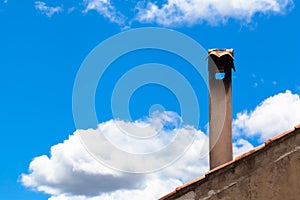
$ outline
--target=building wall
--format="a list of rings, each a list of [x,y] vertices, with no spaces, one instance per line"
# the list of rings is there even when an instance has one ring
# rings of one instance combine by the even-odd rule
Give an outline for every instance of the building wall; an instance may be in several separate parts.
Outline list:
[[[207,174],[204,179],[197,182],[182,189],[172,196],[166,199],[189,200],[193,199],[226,200],[245,200],[249,199],[296,200],[300,200],[300,130],[297,129],[281,138],[271,141],[269,141],[265,147],[246,156],[233,162],[229,165]]]

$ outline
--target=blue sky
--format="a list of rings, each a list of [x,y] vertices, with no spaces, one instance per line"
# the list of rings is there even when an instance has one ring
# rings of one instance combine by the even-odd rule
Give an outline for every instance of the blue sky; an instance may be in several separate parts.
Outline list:
[[[116,129],[118,123],[135,132],[134,124],[148,125],[150,132],[162,127],[165,133],[160,145],[164,145],[170,134],[198,133],[196,140],[185,157],[164,171],[145,175],[124,174],[105,167],[94,160],[81,148],[77,138],[76,127],[73,120],[72,103],[73,86],[80,66],[89,53],[101,42],[118,33],[148,26],[155,27],[169,28],[182,33],[195,40],[206,49],[215,48],[234,48],[236,72],[233,73],[233,127],[235,155],[260,144],[266,139],[287,130],[300,123],[300,92],[298,48],[300,46],[299,5],[291,0],[264,0],[241,4],[236,0],[232,0],[225,4],[216,4],[212,1],[176,1],[100,0],[89,0],[66,2],[57,0],[53,1],[25,1],[1,0],[0,5],[0,77],[1,145],[0,199],[93,199],[116,199],[121,196],[139,197],[145,195],[151,199],[159,197],[175,187],[201,175],[207,170],[207,160],[198,158],[196,145],[200,145],[206,137],[208,94],[203,81],[184,60],[166,52],[151,49],[133,52],[116,60],[108,70],[99,83],[95,99],[99,128],[109,136],[119,133]],[[198,98],[201,116],[200,126],[195,129],[186,126],[180,117],[180,103],[168,88],[157,85],[146,85],[133,93],[128,107],[133,121],[126,119],[116,119],[110,110],[111,95],[115,85],[122,75],[134,66],[152,62],[165,64],[179,71],[191,82]],[[148,151],[147,144],[143,147],[137,145],[137,150],[126,145],[127,139],[111,141],[118,145],[123,144],[128,151]],[[156,107],[150,107],[157,104],[163,106],[165,110],[172,111],[148,116]],[[190,171],[182,171],[183,166],[192,166]],[[161,188],[154,188],[157,184],[169,186]],[[31,162],[33,171],[27,171]],[[67,185],[68,182],[77,182],[73,185]],[[100,188],[98,192],[93,186]],[[130,184],[123,180],[130,180]]]

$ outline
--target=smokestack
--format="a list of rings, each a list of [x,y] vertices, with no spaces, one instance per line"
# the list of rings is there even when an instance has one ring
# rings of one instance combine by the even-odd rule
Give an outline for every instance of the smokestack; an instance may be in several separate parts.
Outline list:
[[[232,138],[232,91],[231,87],[232,75],[232,68],[235,70],[233,62],[234,58],[233,49],[212,49],[208,51],[208,61],[209,83],[209,92],[210,90],[209,99],[209,137],[210,159],[210,169],[213,169],[233,159]]]

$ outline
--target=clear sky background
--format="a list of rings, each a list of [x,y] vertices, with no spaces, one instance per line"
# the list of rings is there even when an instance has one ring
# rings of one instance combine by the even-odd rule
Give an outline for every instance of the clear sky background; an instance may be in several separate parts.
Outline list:
[[[135,52],[119,59],[108,70],[98,86],[96,97],[96,109],[100,127],[109,135],[117,134],[115,128],[116,120],[109,110],[111,93],[114,85],[122,74],[132,66],[152,62],[162,63],[176,68],[190,80],[198,96],[201,113],[200,126],[195,129],[189,129],[183,125],[179,127],[176,120],[180,114],[180,107],[175,95],[165,88],[154,85],[148,85],[136,91],[130,101],[130,110],[133,120],[139,119],[139,123],[148,123],[147,119],[151,105],[159,104],[169,111],[150,117],[150,121],[157,120],[164,125],[168,122],[168,131],[175,133],[187,132],[200,134],[191,148],[181,160],[160,172],[138,175],[117,172],[98,163],[81,146],[77,136],[72,113],[72,91],[77,72],[86,56],[102,41],[122,31],[148,26],[170,28],[185,34],[201,44],[205,49],[216,48],[234,48],[236,72],[233,73],[233,130],[235,155],[246,151],[268,139],[300,123],[300,62],[298,54],[300,43],[300,29],[299,25],[300,13],[298,2],[291,0],[272,0],[250,1],[232,0],[219,2],[211,0],[148,1],[130,0],[87,0],[67,2],[58,0],[38,1],[26,1],[0,0],[0,108],[1,142],[0,199],[49,199],[54,200],[77,199],[83,200],[114,199],[154,199],[159,197],[188,181],[198,177],[208,170],[207,157],[200,159],[196,148],[207,135],[208,93],[201,81],[183,61],[166,52],[154,51]],[[119,119],[130,127],[135,122],[123,121],[128,119]]]

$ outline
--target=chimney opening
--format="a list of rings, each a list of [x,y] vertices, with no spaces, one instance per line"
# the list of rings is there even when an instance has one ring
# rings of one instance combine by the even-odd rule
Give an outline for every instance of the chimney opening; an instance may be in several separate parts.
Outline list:
[[[215,79],[218,80],[223,80],[225,77],[225,72],[218,72],[216,73],[215,74]]]

